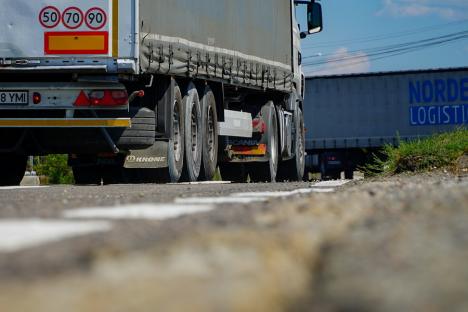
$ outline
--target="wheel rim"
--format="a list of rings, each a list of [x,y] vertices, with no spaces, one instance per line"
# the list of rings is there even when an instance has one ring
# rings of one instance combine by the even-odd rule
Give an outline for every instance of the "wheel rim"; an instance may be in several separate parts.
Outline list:
[[[277,150],[278,152],[277,143],[277,126],[276,117],[274,114],[273,117],[272,123],[273,123],[270,146],[270,150],[271,172],[272,176],[276,174],[278,159],[278,155]]]
[[[305,143],[304,128],[304,124],[302,118],[301,119],[299,129],[300,133],[300,137],[298,139],[298,154],[299,165],[300,163],[299,170],[300,168],[302,171],[302,167],[305,162]]]
[[[197,124],[198,118],[198,111],[196,107],[196,103],[194,102],[192,103],[191,120],[191,148],[192,156],[194,160],[197,160],[198,156],[198,122]]]
[[[173,144],[174,155],[176,162],[180,161],[182,157],[182,149],[180,125],[181,125],[180,120],[180,115],[179,106],[176,100],[174,107],[173,120],[173,136],[172,140]]]
[[[213,160],[215,156],[215,137],[216,135],[215,130],[215,126],[213,110],[211,106],[209,106],[208,109],[208,113],[207,118],[208,116],[207,133],[207,141],[208,153],[211,160]]]

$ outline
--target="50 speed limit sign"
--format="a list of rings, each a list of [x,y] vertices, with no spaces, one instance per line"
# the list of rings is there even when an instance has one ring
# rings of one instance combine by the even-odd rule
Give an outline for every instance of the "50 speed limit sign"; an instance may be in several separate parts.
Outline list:
[[[39,15],[39,20],[42,26],[46,28],[55,28],[60,23],[61,19],[61,14],[59,10],[55,7],[53,6],[49,6],[42,9]]]

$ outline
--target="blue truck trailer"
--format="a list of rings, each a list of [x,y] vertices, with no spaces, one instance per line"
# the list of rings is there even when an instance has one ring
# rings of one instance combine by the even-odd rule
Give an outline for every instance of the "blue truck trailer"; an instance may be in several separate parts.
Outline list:
[[[352,178],[357,167],[364,164],[371,154],[386,144],[396,145],[400,142],[423,138],[436,133],[451,131],[458,127],[466,127],[468,120],[468,67],[459,68],[437,69],[426,70],[312,77],[306,78],[306,92],[304,110],[306,129],[306,167],[309,172],[320,172],[324,179],[338,179],[344,170],[346,178]]]

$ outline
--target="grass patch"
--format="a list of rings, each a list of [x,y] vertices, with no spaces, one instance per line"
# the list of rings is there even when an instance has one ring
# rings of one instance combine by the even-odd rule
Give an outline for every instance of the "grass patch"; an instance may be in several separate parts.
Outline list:
[[[45,177],[45,184],[73,184],[74,182],[73,174],[71,169],[68,165],[68,155],[49,155],[44,157],[36,157],[35,161],[36,165],[34,169],[36,170],[38,175]]]
[[[459,158],[468,153],[468,130],[464,129],[459,129],[453,132],[434,135],[425,139],[409,142],[402,142],[397,148],[389,145],[384,147],[382,153],[383,157],[375,157],[374,163],[366,166],[365,170],[367,173],[380,174],[396,174],[406,172],[425,172],[442,168],[449,168],[451,169],[455,167]]]

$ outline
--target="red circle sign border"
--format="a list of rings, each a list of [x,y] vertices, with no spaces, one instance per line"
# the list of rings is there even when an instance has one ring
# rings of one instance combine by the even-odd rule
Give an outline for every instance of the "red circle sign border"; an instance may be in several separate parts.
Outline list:
[[[73,30],[77,29],[83,25],[85,17],[83,12],[80,8],[76,7],[68,7],[68,8],[64,10],[61,20],[62,20],[62,24],[67,28]],[[65,23],[64,17],[66,12],[70,10],[74,10],[78,11],[81,16],[81,20],[79,24],[77,26],[73,27],[71,27]]]
[[[62,19],[62,16],[60,11],[57,7],[53,6],[47,6],[40,11],[39,16],[39,21],[41,25],[45,28],[51,29],[57,27],[60,23]],[[58,14],[58,18],[56,23],[52,26],[47,26],[42,20],[42,14],[48,9],[53,9]]]
[[[108,19],[107,14],[102,8],[98,7],[91,7],[85,14],[84,19],[86,26],[92,30],[99,30],[105,27]],[[94,27],[89,24],[87,18],[88,14],[93,10],[97,10],[99,11],[103,14],[104,20],[101,27]]]

